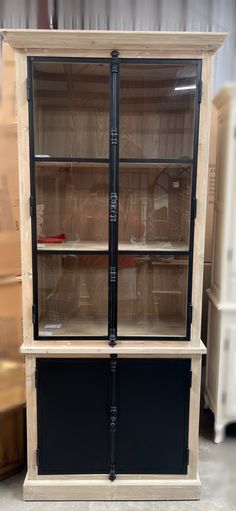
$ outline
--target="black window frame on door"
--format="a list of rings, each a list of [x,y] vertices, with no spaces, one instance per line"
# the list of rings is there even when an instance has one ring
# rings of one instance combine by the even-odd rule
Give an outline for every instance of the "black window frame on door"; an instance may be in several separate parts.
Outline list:
[[[32,239],[33,302],[32,309],[32,318],[34,330],[34,339],[46,341],[48,336],[39,335],[38,306],[38,276],[37,257],[39,253],[46,253],[37,248],[36,216],[36,200],[35,167],[37,162],[60,162],[103,163],[109,165],[109,239],[108,250],[101,251],[91,250],[85,251],[61,250],[47,250],[46,254],[70,255],[108,255],[108,331],[106,336],[74,336],[51,336],[50,340],[107,340],[111,346],[115,346],[118,340],[130,340],[141,341],[145,340],[186,341],[190,340],[192,318],[192,287],[193,265],[194,231],[196,212],[196,188],[198,149],[199,123],[202,82],[201,83],[202,63],[201,59],[157,59],[119,58],[118,52],[114,50],[111,54],[111,58],[50,57],[27,57],[28,71],[27,93],[29,108],[29,137],[30,159],[30,204]],[[188,256],[186,334],[182,336],[178,335],[135,336],[117,336],[118,276],[118,255],[128,255],[132,252],[122,250],[118,251],[119,199],[119,163],[125,163],[141,163],[190,164],[192,171],[191,192],[191,202],[189,240],[189,250],[155,250],[145,251],[146,256]],[[33,62],[52,63],[56,62],[67,63],[98,63],[110,65],[109,106],[109,158],[41,157],[35,155],[33,80]],[[166,65],[196,65],[196,87],[194,105],[194,126],[193,153],[191,159],[162,158],[156,159],[119,158],[120,82],[120,68],[121,64]],[[145,252],[141,250],[134,255],[141,255]]]

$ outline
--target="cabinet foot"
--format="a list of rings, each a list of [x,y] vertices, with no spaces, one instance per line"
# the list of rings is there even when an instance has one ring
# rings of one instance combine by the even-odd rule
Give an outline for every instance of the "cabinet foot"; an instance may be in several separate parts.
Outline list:
[[[214,430],[214,442],[217,444],[221,443],[224,439],[225,433],[225,427],[222,425],[215,425]]]

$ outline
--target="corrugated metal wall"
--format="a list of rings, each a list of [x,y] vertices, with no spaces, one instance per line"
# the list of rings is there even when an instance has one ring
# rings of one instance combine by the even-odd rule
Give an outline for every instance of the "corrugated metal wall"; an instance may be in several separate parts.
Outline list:
[[[139,30],[170,30],[209,31],[228,31],[230,34],[224,46],[217,55],[215,65],[214,93],[227,81],[236,80],[236,0],[47,0],[1,0],[0,9],[0,21],[1,27],[14,28],[38,28],[39,12],[45,5],[51,19],[57,18],[58,29]]]

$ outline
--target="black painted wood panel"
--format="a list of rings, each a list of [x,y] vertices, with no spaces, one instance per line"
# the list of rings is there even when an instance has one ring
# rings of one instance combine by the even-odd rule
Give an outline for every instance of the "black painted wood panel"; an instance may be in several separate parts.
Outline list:
[[[39,474],[70,474],[107,473],[109,462],[109,429],[108,417],[109,359],[37,359],[38,381],[37,403],[38,413],[38,424]]]
[[[164,474],[187,474],[188,421],[189,399],[189,382],[190,360],[174,359],[119,359],[118,366],[118,421],[117,444],[117,473]]]

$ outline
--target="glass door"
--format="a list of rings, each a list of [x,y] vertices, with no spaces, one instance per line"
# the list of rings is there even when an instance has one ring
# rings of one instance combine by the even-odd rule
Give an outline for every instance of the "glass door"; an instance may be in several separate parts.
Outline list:
[[[94,61],[83,59],[52,59],[32,58],[29,62],[29,77],[32,85],[31,120],[31,179],[33,219],[34,277],[35,329],[36,338],[103,338],[108,336],[108,248],[109,138],[109,82],[110,68],[108,60]]]
[[[111,345],[115,345],[117,339],[188,339],[190,335],[193,242],[199,112],[199,87],[201,75],[201,62],[197,60],[140,60],[119,58],[118,52],[112,51],[110,59],[62,58],[29,57],[29,82],[31,90],[29,105],[30,122],[31,188],[32,233],[33,243],[33,313],[35,338],[108,339]]]
[[[198,87],[200,72],[199,61],[135,61],[127,60],[120,64],[120,141],[119,164],[119,230],[118,253],[118,321],[117,328],[118,338],[187,338],[190,332],[192,255],[193,247],[193,228],[194,218],[193,207],[195,192],[198,125]]]

